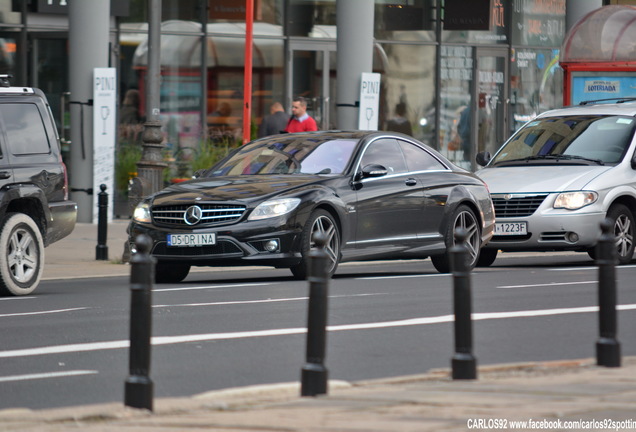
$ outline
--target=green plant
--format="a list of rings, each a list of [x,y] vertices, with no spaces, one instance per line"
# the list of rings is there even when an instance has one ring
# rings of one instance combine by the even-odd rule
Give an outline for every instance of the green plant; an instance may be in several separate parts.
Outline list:
[[[120,143],[115,153],[115,185],[116,191],[127,195],[129,180],[137,175],[137,163],[140,159],[142,154],[142,150],[141,146],[135,143]]]
[[[195,153],[190,165],[193,173],[199,170],[209,168],[228,154],[232,150],[240,145],[240,142],[228,137],[218,141],[214,141],[210,140],[201,142]]]

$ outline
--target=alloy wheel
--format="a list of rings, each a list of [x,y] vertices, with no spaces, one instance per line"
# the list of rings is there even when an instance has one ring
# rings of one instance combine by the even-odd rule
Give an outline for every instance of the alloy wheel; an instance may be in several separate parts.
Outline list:
[[[322,216],[317,217],[313,224],[311,231],[312,235],[311,236],[310,249],[316,248],[316,244],[313,237],[317,234],[321,234],[326,237],[327,240],[324,249],[328,256],[328,264],[327,269],[329,274],[338,263],[340,249],[338,231],[333,220],[326,216],[320,215]]]

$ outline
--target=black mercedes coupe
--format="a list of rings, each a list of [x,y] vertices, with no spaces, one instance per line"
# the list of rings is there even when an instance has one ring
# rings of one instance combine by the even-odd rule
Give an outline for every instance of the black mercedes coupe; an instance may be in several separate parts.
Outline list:
[[[494,210],[487,187],[477,176],[455,165],[430,147],[408,136],[397,133],[372,131],[322,131],[272,136],[256,140],[241,146],[211,168],[198,173],[189,181],[173,185],[144,199],[135,209],[129,229],[129,246],[134,254],[136,237],[146,233],[152,240],[151,255],[156,258],[155,279],[156,283],[179,282],[186,278],[192,266],[262,265],[289,269],[297,279],[305,279],[308,274],[309,252],[315,245],[313,236],[320,232],[328,239],[325,248],[329,256],[328,273],[333,276],[340,262],[352,261],[430,258],[436,269],[442,273],[450,271],[449,247],[453,245],[455,232],[461,228],[467,230],[468,264],[471,268],[476,264],[481,247],[493,236]]]

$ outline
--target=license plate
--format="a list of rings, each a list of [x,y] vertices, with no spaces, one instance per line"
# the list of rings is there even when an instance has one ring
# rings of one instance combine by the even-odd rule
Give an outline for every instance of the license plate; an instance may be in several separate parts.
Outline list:
[[[516,222],[512,223],[495,223],[495,230],[494,235],[502,236],[525,235],[527,234],[527,222]]]
[[[190,247],[203,246],[214,245],[216,242],[216,238],[215,233],[199,233],[195,234],[167,234],[167,242],[168,246],[179,247]]]

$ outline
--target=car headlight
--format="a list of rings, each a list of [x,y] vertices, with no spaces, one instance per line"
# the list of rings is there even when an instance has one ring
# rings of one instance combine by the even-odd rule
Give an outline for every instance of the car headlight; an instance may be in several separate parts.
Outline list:
[[[133,219],[138,222],[144,222],[146,223],[151,222],[151,217],[150,206],[147,202],[143,202],[136,206],[133,213]]]
[[[559,194],[556,198],[553,208],[562,208],[570,210],[576,210],[591,204],[597,201],[599,195],[595,192],[589,191],[580,191],[576,192],[567,192]]]
[[[284,198],[280,199],[275,199],[266,201],[258,205],[253,211],[248,218],[248,220],[260,220],[283,215],[288,213],[295,209],[299,204],[301,200],[298,198]]]

